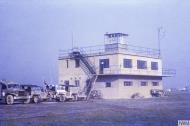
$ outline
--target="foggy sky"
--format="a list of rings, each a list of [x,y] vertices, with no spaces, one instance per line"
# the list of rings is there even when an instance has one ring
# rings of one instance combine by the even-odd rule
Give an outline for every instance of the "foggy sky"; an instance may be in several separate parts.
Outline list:
[[[129,0],[100,0],[92,2],[85,0],[78,0],[77,2],[73,0],[0,0],[0,79],[6,78],[4,79],[12,80],[23,83],[32,83],[42,85],[44,79],[55,84],[58,82],[58,57],[59,49],[66,49],[71,48],[72,34],[73,32],[74,46],[87,46],[103,44],[104,33],[121,32],[129,34],[128,41],[129,44],[143,46],[153,48],[158,48],[157,37],[157,28],[161,26],[165,29],[165,36],[161,42],[161,47],[163,63],[164,68],[174,68],[177,72],[176,76],[164,79],[164,85],[166,88],[171,87],[176,87],[180,88],[190,83],[189,72],[190,74],[190,34],[190,1],[188,0]]]

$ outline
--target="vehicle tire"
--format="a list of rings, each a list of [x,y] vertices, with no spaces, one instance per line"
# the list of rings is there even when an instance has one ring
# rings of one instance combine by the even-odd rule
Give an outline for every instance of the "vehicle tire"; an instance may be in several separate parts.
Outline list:
[[[24,104],[29,104],[31,100],[29,97],[28,99],[24,101]]]
[[[77,95],[73,95],[73,101],[77,101],[78,99]]]
[[[34,96],[33,99],[34,104],[35,103],[39,103],[40,100],[38,96]]]
[[[6,98],[6,104],[8,105],[12,105],[14,102],[14,96],[12,95],[7,95]]]
[[[64,102],[66,99],[64,95],[60,95],[59,101],[62,102]]]

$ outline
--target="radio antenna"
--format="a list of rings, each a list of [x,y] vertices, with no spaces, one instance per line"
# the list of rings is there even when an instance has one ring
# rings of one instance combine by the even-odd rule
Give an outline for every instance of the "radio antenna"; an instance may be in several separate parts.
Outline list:
[[[158,54],[159,52],[159,57],[161,57],[161,41],[165,36],[165,32],[162,26],[157,29],[158,31],[157,30],[158,34],[157,38],[158,36],[157,40],[158,38],[158,52],[159,50]]]

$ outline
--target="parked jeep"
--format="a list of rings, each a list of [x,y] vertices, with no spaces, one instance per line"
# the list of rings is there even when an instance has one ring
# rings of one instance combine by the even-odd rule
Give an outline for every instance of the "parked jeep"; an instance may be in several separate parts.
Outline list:
[[[159,97],[163,96],[164,92],[163,90],[157,89],[152,89],[150,92],[150,93],[152,96],[153,97]]]
[[[47,99],[47,93],[45,92],[44,91],[42,87],[35,85],[21,85],[22,89],[23,89],[29,93],[30,97],[29,103],[33,102],[34,103],[38,103]]]
[[[80,92],[78,88],[78,87],[73,86],[57,85],[56,88],[56,97],[57,101],[64,102],[62,101],[70,100],[75,101],[79,100],[83,100],[86,99],[86,95],[83,94],[85,93]]]
[[[2,81],[0,81],[0,100],[4,102],[9,105],[13,104],[16,101],[20,101],[24,103],[28,103],[28,101],[30,98],[30,96],[28,92],[21,88],[19,84],[10,82]]]

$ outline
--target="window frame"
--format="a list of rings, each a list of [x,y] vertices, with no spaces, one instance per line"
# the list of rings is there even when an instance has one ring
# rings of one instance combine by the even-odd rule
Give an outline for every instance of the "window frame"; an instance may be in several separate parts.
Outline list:
[[[137,60],[137,69],[147,69],[147,61],[143,60]]]
[[[66,63],[66,68],[69,68],[69,60],[67,58]]]
[[[110,67],[109,58],[105,59],[100,59],[99,62],[101,67],[102,63],[104,63],[103,66],[103,68],[109,68]]]
[[[151,61],[151,70],[158,70],[158,62]]]
[[[132,59],[123,59],[123,67],[126,68],[132,68],[133,64],[132,66]]]
[[[127,87],[133,86],[133,82],[131,81],[124,81],[123,84],[126,88]],[[127,85],[127,83],[128,83],[128,84]]]
[[[153,81],[152,84],[152,86],[158,86],[160,85],[159,82]],[[156,82],[156,85],[155,84]]]
[[[80,86],[80,80],[75,80],[75,86],[78,87]]]
[[[64,85],[70,85],[70,81],[69,80],[65,80],[64,83]]]
[[[144,86],[142,87],[147,86],[148,86],[148,82],[146,81],[141,81],[140,84],[140,86]],[[144,83],[146,84],[143,84]]]
[[[80,59],[75,59],[75,68],[79,68],[80,66]]]
[[[106,82],[105,85],[106,89],[107,88],[113,87],[111,85],[111,82]]]

